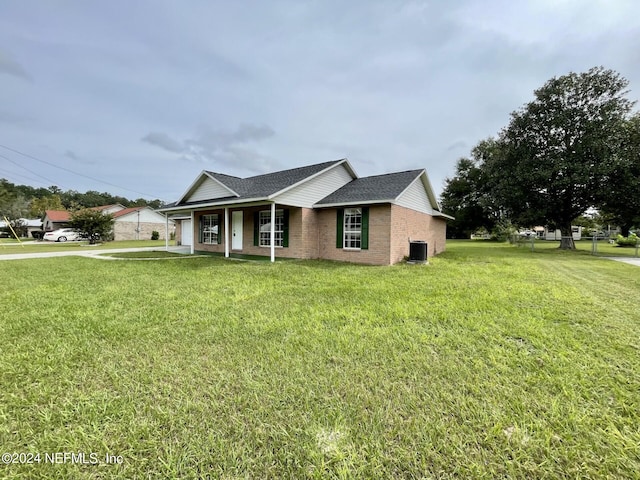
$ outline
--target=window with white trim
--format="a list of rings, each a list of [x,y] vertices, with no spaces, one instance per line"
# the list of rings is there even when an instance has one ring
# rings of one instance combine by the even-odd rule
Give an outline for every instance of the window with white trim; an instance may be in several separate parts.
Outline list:
[[[201,218],[201,243],[206,244],[219,244],[219,214],[214,214],[212,215],[203,215]]]
[[[272,244],[270,242],[271,228],[271,214],[270,210],[259,212],[259,246],[268,247]],[[274,245],[277,247],[283,247],[284,229],[284,210],[276,210],[275,217],[275,238]]]
[[[348,249],[361,249],[362,243],[362,208],[345,208],[344,213],[344,229],[343,248]]]

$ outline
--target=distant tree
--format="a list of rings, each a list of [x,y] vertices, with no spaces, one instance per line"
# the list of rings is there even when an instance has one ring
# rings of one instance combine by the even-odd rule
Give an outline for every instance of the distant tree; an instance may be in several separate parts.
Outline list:
[[[625,123],[622,147],[616,160],[615,165],[602,185],[602,194],[601,211],[614,223],[620,227],[622,236],[627,237],[632,226],[640,227],[640,114],[636,114]]]
[[[471,234],[480,229],[491,231],[495,226],[498,218],[493,208],[482,166],[483,159],[493,147],[493,140],[489,139],[481,142],[472,150],[472,158],[462,158],[458,160],[454,177],[445,179],[445,186],[441,196],[441,207],[444,212],[455,217],[453,221],[449,222],[447,228],[447,235],[452,238],[468,238]]]
[[[63,210],[65,209],[62,203],[59,195],[54,194],[46,197],[36,198],[32,199],[30,203],[29,216],[33,218],[40,218],[44,217],[45,211],[48,210]]]
[[[624,123],[633,103],[625,98],[628,82],[616,72],[599,67],[580,74],[572,73],[551,79],[534,92],[535,99],[518,111],[512,113],[509,125],[500,133],[495,154],[486,160],[484,166],[493,195],[509,218],[516,224],[525,225],[547,224],[560,229],[562,234],[561,249],[575,249],[571,231],[572,221],[598,202],[603,184],[611,177],[620,147]]]
[[[100,237],[106,238],[113,228],[113,216],[109,214],[104,214],[103,212],[91,209],[83,209],[72,212],[69,223],[70,227],[78,230],[87,235],[91,244],[95,243],[96,239]]]
[[[4,221],[5,217],[8,220],[9,224],[18,235],[19,236],[25,236],[26,230],[26,226],[22,219],[27,216],[28,208],[28,202],[21,195],[11,194],[0,195],[0,220]]]

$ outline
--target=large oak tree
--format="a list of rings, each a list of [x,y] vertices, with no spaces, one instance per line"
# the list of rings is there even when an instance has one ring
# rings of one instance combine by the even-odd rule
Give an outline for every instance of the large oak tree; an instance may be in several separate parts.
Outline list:
[[[602,200],[603,189],[614,171],[624,135],[624,125],[634,103],[625,98],[628,81],[615,72],[598,67],[583,73],[572,73],[551,79],[534,92],[535,99],[512,114],[510,122],[501,132],[497,140],[499,147],[486,159],[484,164],[493,195],[506,214],[515,223],[523,225],[547,224],[560,229],[562,234],[561,248],[575,248],[572,238],[571,224],[574,219]]]

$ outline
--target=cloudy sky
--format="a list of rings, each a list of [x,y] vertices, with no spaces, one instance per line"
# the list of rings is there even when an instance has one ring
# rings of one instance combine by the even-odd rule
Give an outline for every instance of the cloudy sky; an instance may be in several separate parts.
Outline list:
[[[531,99],[533,91],[551,77],[600,65],[616,70],[630,81],[629,99],[640,99],[640,3],[636,0],[595,0],[323,1],[288,0],[240,1],[190,0],[1,0],[0,5],[0,176],[14,183],[66,189],[105,191],[130,198],[177,199],[204,168],[241,177],[347,157],[360,176],[425,167],[438,195],[459,157],[465,156],[478,141],[496,133],[509,122],[509,114]]]

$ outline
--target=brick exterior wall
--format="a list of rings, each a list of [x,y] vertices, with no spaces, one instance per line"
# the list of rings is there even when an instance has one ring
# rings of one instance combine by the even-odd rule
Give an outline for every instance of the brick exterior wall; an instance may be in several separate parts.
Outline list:
[[[356,263],[387,265],[391,264],[390,255],[391,236],[389,227],[391,220],[391,205],[386,205],[374,205],[369,207],[369,248],[365,250],[347,250],[336,247],[337,209],[333,208],[318,210],[318,218],[319,258]]]
[[[426,241],[428,245],[427,256],[431,257],[444,251],[446,247],[446,220],[397,205],[391,205],[391,223],[392,227],[391,254],[390,252],[391,263],[396,263],[403,260],[404,257],[409,255],[409,242],[421,240]]]
[[[141,222],[139,225],[140,231],[136,233],[136,228],[138,228],[138,222],[120,222],[116,221],[113,228],[114,240],[118,241],[125,240],[150,240],[153,230],[157,231],[160,235],[159,239],[165,239],[166,224],[162,223],[153,223]],[[170,224],[170,234],[172,227]]]
[[[385,204],[369,206],[369,248],[365,250],[348,250],[336,247],[336,229],[337,209],[333,208],[315,210],[306,208],[290,207],[276,207],[289,209],[289,247],[275,247],[275,257],[310,259],[319,258],[347,262],[380,265],[389,265],[402,261],[409,253],[409,239],[428,241],[428,257],[444,251],[445,247],[446,221],[401,206]],[[194,250],[201,251],[224,253],[224,209],[194,213]],[[243,213],[243,250],[230,250],[231,253],[265,256],[270,256],[270,247],[254,246],[254,212],[269,210],[269,205],[241,209]],[[221,243],[213,245],[199,243],[199,227],[200,215],[219,214]],[[233,209],[229,209],[229,225],[232,229],[232,213]]]
[[[200,212],[195,212],[192,226],[193,232],[193,240],[194,250],[200,251],[224,253],[225,249],[224,242],[224,209],[213,210]],[[200,242],[199,226],[200,224],[200,217],[204,215],[211,215],[214,214],[218,214],[219,222],[219,235],[221,235],[219,244],[205,244]],[[229,223],[231,228],[231,210],[229,213]]]
[[[182,221],[178,219],[175,223],[175,236],[177,246],[182,244]]]

